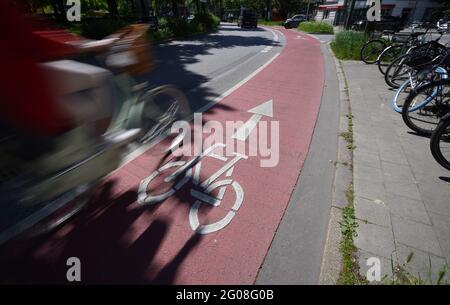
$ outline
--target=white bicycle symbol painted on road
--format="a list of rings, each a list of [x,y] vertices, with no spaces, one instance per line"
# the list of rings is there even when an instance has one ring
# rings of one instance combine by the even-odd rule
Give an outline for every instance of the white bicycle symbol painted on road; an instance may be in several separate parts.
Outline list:
[[[194,186],[198,186],[203,191],[198,191],[193,188],[190,189],[190,193],[196,200],[189,210],[189,220],[191,228],[199,234],[206,234],[218,231],[230,223],[243,203],[244,195],[243,189],[239,183],[231,178],[236,163],[243,159],[247,159],[248,156],[235,152],[233,152],[234,157],[230,158],[219,155],[213,152],[219,148],[224,148],[226,145],[222,143],[216,143],[207,149],[200,155],[188,161],[174,161],[166,163],[158,169],[152,172],[148,177],[141,181],[138,192],[138,203],[151,205],[159,203],[172,196],[191,180]],[[235,201],[230,210],[222,219],[210,224],[200,224],[198,215],[200,207],[205,204],[216,207],[220,206],[226,191],[229,186],[234,190],[235,196]],[[226,162],[222,167],[202,182],[200,182],[201,166],[201,160],[206,157],[211,157]],[[159,194],[154,193],[157,190],[150,190],[148,186],[154,179],[168,171],[169,169],[179,167],[173,173],[164,178],[165,183],[172,183],[176,178],[181,177],[169,190]],[[218,181],[218,178],[225,173],[226,178]],[[212,195],[213,191],[218,189],[217,196]]]

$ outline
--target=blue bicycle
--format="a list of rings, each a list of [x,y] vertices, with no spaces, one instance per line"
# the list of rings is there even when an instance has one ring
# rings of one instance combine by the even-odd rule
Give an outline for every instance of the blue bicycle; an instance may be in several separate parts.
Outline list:
[[[391,103],[393,110],[398,113],[402,113],[403,105],[400,104],[400,101],[406,100],[408,96],[414,89],[426,84],[435,79],[439,80],[448,78],[447,70],[444,68],[439,66],[431,70],[424,70],[414,75],[410,73],[409,77],[400,87],[397,91]],[[405,110],[409,112],[415,111],[423,107],[432,101],[433,98],[437,96],[437,95],[441,89],[440,87],[436,87],[434,92],[423,101],[414,101],[414,104]]]

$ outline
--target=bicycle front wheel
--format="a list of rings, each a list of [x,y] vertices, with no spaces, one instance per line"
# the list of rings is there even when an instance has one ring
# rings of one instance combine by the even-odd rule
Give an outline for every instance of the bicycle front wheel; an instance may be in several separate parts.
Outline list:
[[[148,91],[144,93],[141,99],[145,104],[142,113],[141,119],[142,137],[140,138],[140,142],[145,144],[153,141],[169,133],[173,123],[187,119],[191,113],[189,103],[185,95],[180,90],[173,86],[169,85],[164,85]]]
[[[373,64],[377,62],[378,57],[381,53],[386,47],[386,43],[382,40],[380,39],[376,39],[368,42],[362,47],[360,53],[360,57],[363,62],[367,64]]]
[[[412,91],[406,100],[402,108],[402,116],[403,120],[408,127],[419,134],[426,135],[430,135],[436,128],[440,120],[450,109],[449,105],[450,99],[450,81],[441,81],[437,82],[432,82],[419,87]]]
[[[440,165],[449,170],[450,170],[450,117],[442,120],[434,131],[431,137],[430,146],[431,151],[434,158]]]

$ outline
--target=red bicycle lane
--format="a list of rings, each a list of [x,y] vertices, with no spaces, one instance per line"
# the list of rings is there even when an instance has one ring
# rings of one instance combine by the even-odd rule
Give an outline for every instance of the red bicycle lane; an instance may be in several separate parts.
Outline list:
[[[5,283],[27,283],[46,282],[67,283],[66,274],[68,267],[65,263],[70,256],[80,258],[82,283],[162,283],[185,284],[253,284],[285,210],[307,154],[319,109],[324,81],[322,56],[319,42],[310,36],[279,28],[286,38],[286,46],[275,60],[255,76],[203,114],[203,121],[218,121],[224,126],[227,121],[248,121],[253,114],[249,110],[272,99],[273,115],[260,118],[270,126],[274,121],[279,122],[279,135],[270,134],[270,142],[279,140],[279,163],[273,167],[261,167],[261,156],[250,156],[237,162],[229,176],[221,175],[219,179],[230,179],[242,187],[243,201],[229,224],[217,231],[207,234],[197,234],[191,227],[189,216],[195,200],[189,190],[196,187],[190,182],[163,202],[152,205],[141,205],[137,201],[140,182],[161,166],[161,158],[150,149],[112,174],[96,192],[86,210],[56,231],[39,239],[6,245],[0,249],[0,282]],[[220,207],[204,207],[199,210],[200,223],[222,219],[237,201],[240,193],[229,184]],[[200,181],[203,181],[224,165],[224,161],[205,157],[201,162]],[[230,140],[231,134],[227,134],[225,140]]]

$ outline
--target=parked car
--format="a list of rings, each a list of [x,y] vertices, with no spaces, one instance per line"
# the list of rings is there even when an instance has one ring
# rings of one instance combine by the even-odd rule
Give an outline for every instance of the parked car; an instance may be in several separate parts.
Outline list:
[[[289,28],[297,28],[300,23],[308,20],[308,17],[305,15],[295,15],[292,17],[287,19],[283,22],[283,26],[288,29]]]
[[[398,31],[402,30],[405,26],[405,20],[399,17],[391,16],[382,16],[380,21],[375,21],[375,30],[380,31],[389,30],[397,32]],[[363,20],[359,20],[352,24],[352,29],[361,31],[365,29],[367,23],[367,19],[361,19]]]
[[[192,14],[190,14],[190,15],[186,17],[186,19],[188,23],[192,22],[195,18],[196,17]]]
[[[413,30],[422,28],[424,27],[423,22],[417,20],[412,22],[408,25],[408,28]]]
[[[247,9],[242,9],[239,16],[238,21],[238,26],[243,28],[244,27],[250,27],[257,28],[257,14],[253,10]]]
[[[439,31],[440,30],[447,31],[448,29],[448,21],[444,19],[440,19],[437,23],[437,27]]]

